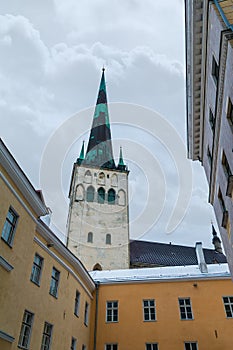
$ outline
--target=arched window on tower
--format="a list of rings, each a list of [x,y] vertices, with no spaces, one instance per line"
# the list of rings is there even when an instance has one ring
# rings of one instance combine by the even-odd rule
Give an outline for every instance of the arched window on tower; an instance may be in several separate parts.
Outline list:
[[[87,183],[91,183],[92,181],[92,176],[90,170],[87,170],[85,173],[84,178],[84,182]]]
[[[119,189],[118,196],[118,204],[121,206],[125,206],[126,204],[126,196],[125,191],[121,189],[120,191]]]
[[[108,203],[111,204],[115,204],[116,198],[116,193],[114,189],[110,189],[108,192]]]
[[[100,187],[98,190],[98,203],[103,204],[105,201],[105,192],[104,188]]]
[[[77,185],[75,195],[75,200],[78,201],[82,201],[84,198],[84,189],[82,184],[78,184],[80,185]]]
[[[116,174],[113,174],[111,177],[111,186],[117,186],[118,182],[118,179]]]
[[[111,245],[111,234],[106,234],[106,244]]]
[[[88,232],[87,241],[89,243],[93,243],[93,233],[92,232]]]
[[[93,268],[93,271],[98,270],[96,271],[101,271],[102,269],[101,265],[98,263],[96,263]]]
[[[105,185],[105,175],[102,171],[98,176],[98,184],[101,185]]]
[[[94,188],[93,186],[89,186],[87,189],[86,194],[86,201],[89,202],[93,202],[94,200]]]

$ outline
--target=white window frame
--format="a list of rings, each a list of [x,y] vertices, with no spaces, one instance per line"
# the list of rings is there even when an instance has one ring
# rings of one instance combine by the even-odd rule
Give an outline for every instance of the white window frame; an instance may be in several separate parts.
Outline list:
[[[85,326],[88,326],[89,320],[89,303],[87,302],[85,302],[84,318],[84,322]]]
[[[49,291],[50,295],[51,295],[56,298],[57,298],[58,294],[58,289],[60,277],[60,271],[58,270],[54,267],[53,266],[52,271],[50,285],[50,289]],[[55,273],[55,274],[52,273],[56,272]]]
[[[225,312],[227,318],[233,318],[233,296],[223,296],[222,298],[224,306]],[[231,314],[231,316],[228,316],[227,313],[226,306],[229,307],[230,310],[229,310]],[[228,300],[229,301],[224,301],[224,298],[227,298]],[[230,301],[230,298],[232,298],[232,301]]]
[[[44,326],[42,337],[41,350],[50,350],[52,339],[53,325],[45,321]],[[50,331],[48,332],[47,328],[49,328]],[[48,340],[48,344],[47,342]]]
[[[194,318],[193,314],[192,305],[190,297],[182,297],[178,298],[180,314],[180,319],[183,320],[193,320]],[[185,317],[182,317],[182,314],[185,314]],[[185,302],[184,303],[182,306],[181,302]],[[185,310],[183,312],[181,309],[181,308]],[[191,312],[191,317],[189,317],[189,315]],[[188,310],[189,307],[191,311]]]
[[[105,344],[105,350],[118,350],[118,344],[116,343],[113,343],[109,344]]]
[[[75,299],[74,310],[74,314],[77,316],[79,316],[80,302],[81,295],[79,291],[77,289],[76,291]]]
[[[34,259],[32,267],[31,276],[30,278],[31,282],[32,282],[39,286],[40,284],[41,277],[43,264],[44,259],[37,253],[36,253],[34,257]],[[39,258],[39,263],[36,262],[36,258]]]
[[[146,322],[152,322],[156,321],[156,304],[155,299],[144,299],[143,302],[143,320]],[[148,314],[148,318],[147,316]]]
[[[11,247],[12,247],[15,234],[19,216],[12,206],[10,206],[8,210],[7,214],[3,228],[1,236],[2,240]],[[13,219],[12,222],[9,216],[10,215],[12,215]]]
[[[106,301],[106,322],[109,323],[114,323],[118,322],[119,311],[118,313],[119,304],[117,300],[109,300],[111,301]]]
[[[159,350],[158,345],[158,343],[146,343],[145,350]]]
[[[198,343],[195,341],[185,341],[184,344],[184,350],[198,350]],[[189,346],[189,349],[187,349],[187,346]],[[193,347],[194,345],[195,347],[195,348]]]
[[[27,310],[24,311],[24,312],[22,324],[19,338],[18,347],[22,349],[29,349],[30,344],[30,340],[32,331],[32,327],[34,318],[34,314],[31,312]],[[29,322],[28,317],[30,317],[30,321]]]

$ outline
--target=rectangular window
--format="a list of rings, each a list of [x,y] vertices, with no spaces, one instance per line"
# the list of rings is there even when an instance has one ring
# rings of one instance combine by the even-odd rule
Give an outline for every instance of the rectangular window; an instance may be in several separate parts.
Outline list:
[[[156,343],[146,343],[146,350],[158,350],[158,344]]]
[[[143,300],[143,305],[144,317],[144,321],[155,321],[156,319],[155,304],[155,300],[153,299],[149,299],[151,300]]]
[[[42,339],[41,350],[49,350],[51,345],[52,332],[53,326],[53,325],[46,322],[45,321],[44,327]]]
[[[18,215],[11,206],[8,211],[6,219],[4,225],[1,238],[9,245],[12,246],[15,232],[17,221],[19,216]]]
[[[25,310],[22,323],[19,340],[18,345],[18,347],[25,349],[29,349],[31,332],[32,330],[32,326],[34,314],[26,310]]]
[[[209,122],[212,130],[214,130],[215,122],[214,114],[213,113],[211,109],[209,109]]]
[[[79,316],[80,298],[80,293],[77,289],[76,292],[75,301],[74,310],[74,314],[77,316]]]
[[[85,305],[84,318],[84,323],[87,327],[88,324],[89,318],[89,305],[86,301]]]
[[[215,84],[217,84],[219,75],[219,67],[216,61],[214,56],[213,55],[212,62],[212,75],[215,82]]]
[[[71,343],[71,348],[69,349],[73,350],[76,350],[77,348],[77,340],[73,337],[72,336]]]
[[[232,173],[227,159],[224,151],[223,149],[222,156],[222,165],[225,173],[227,177],[228,178],[231,174],[232,176]]]
[[[118,301],[107,301],[106,306],[106,322],[118,322]]]
[[[179,298],[180,316],[181,320],[186,320],[193,319],[192,311],[191,302],[190,298]]]
[[[198,350],[197,343],[198,342],[185,342],[185,350]]]
[[[117,350],[118,348],[118,344],[106,344],[105,346],[105,350]]]
[[[31,281],[38,285],[40,284],[40,280],[42,269],[43,262],[43,258],[36,253],[34,257],[34,260],[32,268],[31,277]]]
[[[50,286],[50,290],[49,292],[52,296],[57,297],[58,292],[58,288],[60,273],[57,269],[53,267],[52,272]]]
[[[228,318],[233,318],[233,296],[225,296],[227,297],[223,297],[223,301],[225,309],[227,319]]]
[[[219,187],[218,196],[219,201],[222,211],[225,212],[226,210],[226,209],[222,194],[221,190],[220,189]]]
[[[210,165],[211,167],[212,161],[212,156],[208,145],[207,152],[207,157]]]
[[[233,107],[231,99],[229,97],[228,101],[227,116],[228,121],[231,126],[233,126]]]

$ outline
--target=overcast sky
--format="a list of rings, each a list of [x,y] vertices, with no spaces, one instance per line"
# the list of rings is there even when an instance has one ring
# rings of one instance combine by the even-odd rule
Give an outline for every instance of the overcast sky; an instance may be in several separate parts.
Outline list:
[[[123,146],[124,157],[130,171],[129,179],[130,197],[130,237],[163,242],[192,245],[201,240],[204,246],[211,247],[211,222],[215,217],[208,201],[208,190],[202,167],[186,159],[185,70],[184,33],[184,5],[182,0],[159,1],[155,0],[78,0],[43,0],[39,1],[23,0],[0,1],[0,105],[1,137],[36,188],[42,188],[46,202],[53,212],[53,226],[64,240],[68,201],[68,192],[72,166],[80,151],[82,140],[88,141],[88,130],[92,124],[93,109],[96,99],[102,67],[106,67],[106,79],[115,156],[118,157],[119,145]]]

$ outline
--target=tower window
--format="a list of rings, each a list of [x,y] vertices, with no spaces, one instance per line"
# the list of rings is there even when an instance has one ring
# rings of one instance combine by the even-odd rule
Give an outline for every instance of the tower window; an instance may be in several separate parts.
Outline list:
[[[112,245],[111,244],[111,234],[106,234],[106,244]]]
[[[101,172],[98,177],[98,184],[103,185],[105,185],[105,174],[102,172]]]
[[[87,242],[89,243],[93,243],[93,233],[91,232],[89,232],[87,238]]]
[[[93,202],[94,200],[94,188],[91,186],[90,185],[87,189],[86,194],[86,198],[87,202]]]
[[[85,183],[91,183],[92,181],[92,176],[90,171],[88,169],[85,174],[84,179]]]
[[[103,189],[102,187],[98,189],[98,203],[103,204],[105,201],[105,192],[104,187]]]
[[[108,192],[108,203],[111,204],[115,204],[116,196],[115,190],[114,189],[110,189]]]

